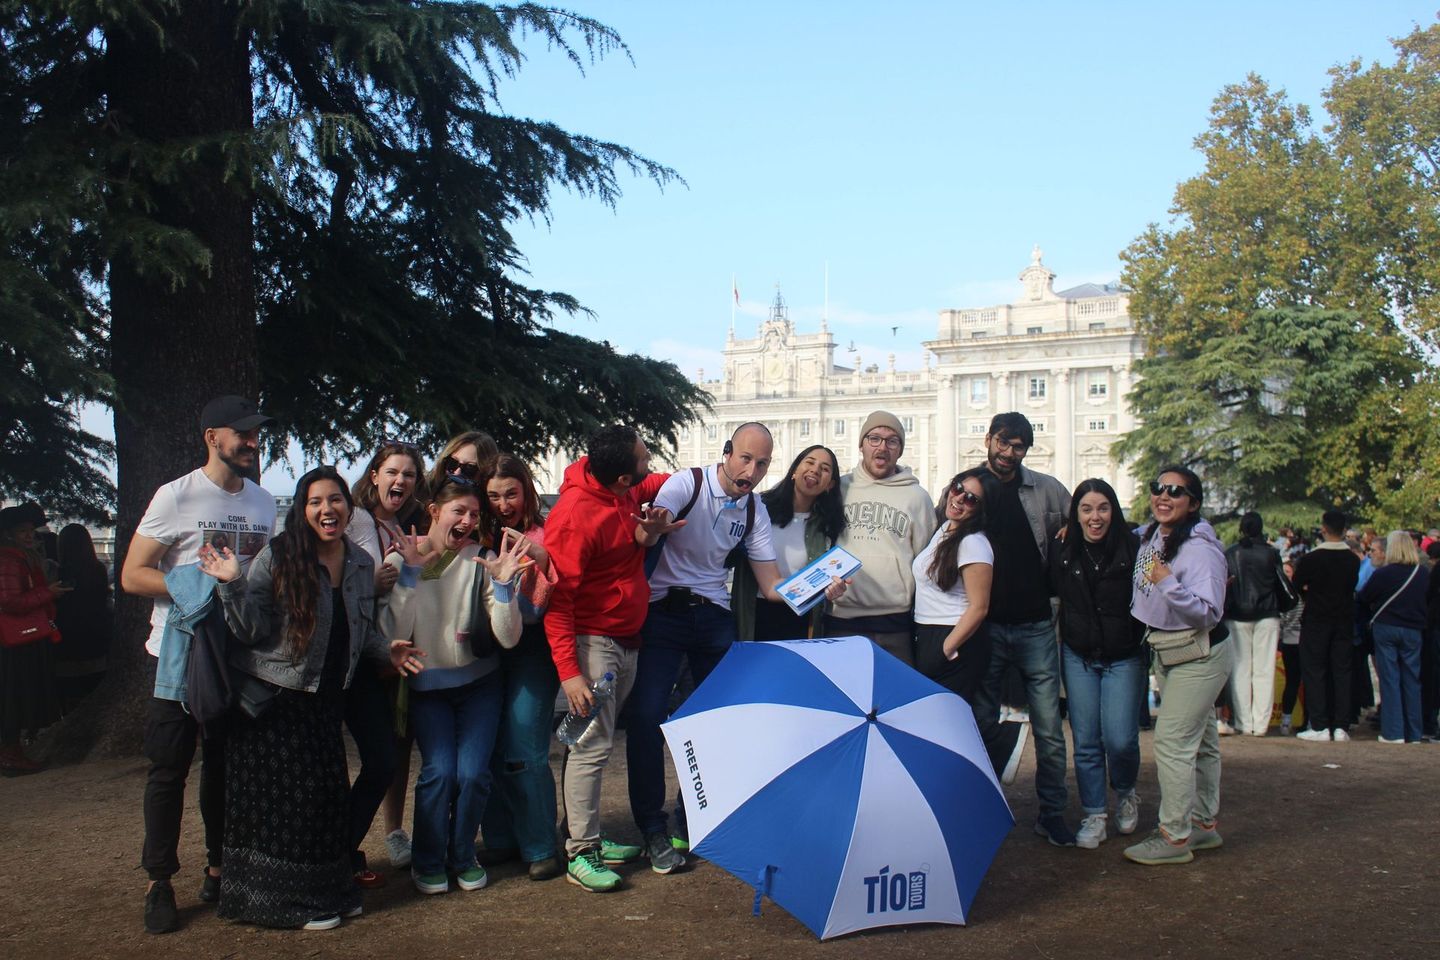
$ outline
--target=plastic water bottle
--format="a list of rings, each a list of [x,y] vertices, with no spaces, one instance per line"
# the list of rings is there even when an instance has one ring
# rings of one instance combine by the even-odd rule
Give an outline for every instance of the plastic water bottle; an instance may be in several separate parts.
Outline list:
[[[595,702],[589,714],[578,714],[572,711],[566,715],[556,731],[557,740],[573,748],[578,744],[589,730],[603,703],[613,698],[615,675],[611,672],[606,672],[601,678],[592,684],[591,689]]]

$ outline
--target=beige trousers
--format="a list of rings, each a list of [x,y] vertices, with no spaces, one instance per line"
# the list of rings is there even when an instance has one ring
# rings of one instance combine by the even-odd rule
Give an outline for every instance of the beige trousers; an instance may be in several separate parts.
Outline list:
[[[628,697],[635,678],[639,649],[626,649],[610,637],[591,635],[576,635],[577,659],[584,678],[592,684],[607,672],[615,674],[615,697],[601,705],[595,719],[578,744],[568,750],[563,769],[562,786],[563,813],[568,833],[565,843],[568,858],[600,845],[600,810],[602,774],[612,752],[618,712]]]

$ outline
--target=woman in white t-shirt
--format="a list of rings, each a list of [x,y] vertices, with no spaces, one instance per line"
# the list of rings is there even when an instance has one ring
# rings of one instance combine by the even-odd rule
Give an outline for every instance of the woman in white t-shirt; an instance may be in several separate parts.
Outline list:
[[[818,444],[805,448],[793,461],[784,480],[760,497],[771,523],[771,538],[781,579],[786,579],[833,547],[846,525],[837,457],[831,449]],[[823,601],[805,615],[796,615],[786,604],[764,599],[748,563],[737,564],[732,587],[732,608],[740,640],[785,640],[822,636],[823,617],[831,604]]]
[[[937,510],[941,515],[941,524],[927,546],[915,557],[912,566],[916,587],[914,617],[916,624],[915,666],[920,672],[971,702],[979,688],[988,665],[989,643],[983,624],[989,608],[994,559],[993,549],[984,531],[986,494],[993,482],[987,467],[977,467],[958,474],[943,491]]]

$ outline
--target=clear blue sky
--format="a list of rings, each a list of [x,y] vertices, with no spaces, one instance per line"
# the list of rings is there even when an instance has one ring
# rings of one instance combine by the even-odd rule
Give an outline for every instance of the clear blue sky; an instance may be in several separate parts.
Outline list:
[[[824,265],[829,262],[830,326],[842,350],[853,339],[867,364],[895,351],[902,366],[918,366],[940,310],[1013,300],[1033,243],[1040,244],[1060,287],[1119,278],[1118,253],[1152,221],[1165,221],[1175,185],[1201,167],[1193,142],[1219,89],[1254,72],[1315,110],[1317,123],[1329,67],[1352,59],[1394,61],[1389,39],[1434,22],[1434,2],[1211,3],[989,3],[730,2],[725,5],[579,0],[569,7],[618,29],[635,61],[615,54],[580,73],[564,57],[531,43],[522,74],[500,90],[504,109],[629,146],[676,169],[689,184],[665,189],[632,179],[614,213],[594,199],[558,195],[552,223],[519,231],[537,285],[574,293],[597,317],[561,324],[628,350],[673,360],[692,378],[698,366],[714,377],[728,324],[732,272],[741,292],[737,334],[751,337],[779,283],[802,330],[815,330],[824,297]]]

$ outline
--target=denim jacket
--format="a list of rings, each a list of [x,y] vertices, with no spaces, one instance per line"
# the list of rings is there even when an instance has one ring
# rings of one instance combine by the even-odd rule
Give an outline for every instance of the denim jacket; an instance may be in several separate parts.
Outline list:
[[[322,582],[317,599],[314,629],[303,661],[293,660],[286,641],[288,622],[275,608],[271,547],[267,545],[252,561],[245,577],[220,585],[218,592],[223,604],[226,620],[238,644],[230,648],[228,659],[234,669],[287,689],[315,692],[319,688],[333,617],[331,588],[322,567],[316,571]],[[375,627],[374,566],[369,554],[346,539],[341,587],[350,634],[349,660],[344,684],[348,688],[362,654],[388,662],[388,645]]]
[[[187,701],[186,675],[192,644],[193,635],[197,625],[209,612],[214,598],[216,581],[201,571],[198,563],[177,566],[165,575],[165,582],[172,604],[164,630],[157,665],[153,696],[159,699]]]

